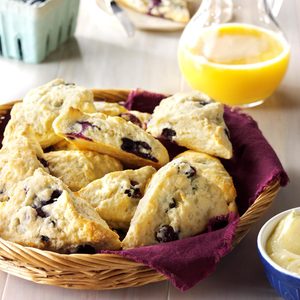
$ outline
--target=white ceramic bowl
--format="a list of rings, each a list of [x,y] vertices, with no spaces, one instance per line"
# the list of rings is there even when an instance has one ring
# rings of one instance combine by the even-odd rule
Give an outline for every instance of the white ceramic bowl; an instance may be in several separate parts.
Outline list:
[[[258,249],[262,263],[263,263],[266,275],[270,283],[280,296],[285,299],[292,300],[300,300],[300,276],[285,269],[281,267],[270,258],[266,251],[266,245],[269,238],[278,223],[287,215],[294,210],[300,213],[300,207],[297,208],[291,209],[278,214],[273,217],[268,221],[264,225],[261,229],[258,235],[257,242]],[[300,238],[300,236],[296,238]]]

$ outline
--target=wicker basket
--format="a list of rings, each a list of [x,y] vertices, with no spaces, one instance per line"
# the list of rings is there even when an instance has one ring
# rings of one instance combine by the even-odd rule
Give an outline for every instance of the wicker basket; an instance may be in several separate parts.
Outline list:
[[[0,269],[5,272],[34,282],[68,288],[79,289],[93,289],[97,290],[114,289],[129,287],[139,286],[154,282],[165,280],[165,276],[150,268],[142,264],[131,261],[118,255],[108,254],[79,254],[65,255],[23,246],[0,239]],[[251,207],[242,215],[235,236],[234,245],[236,245],[248,232],[252,224],[257,221],[272,202],[280,187],[279,181],[275,181],[262,192]],[[104,100],[110,102],[118,102],[126,100],[128,95],[129,91],[125,90],[94,90],[95,100],[98,101]],[[15,101],[7,104],[0,106],[0,134],[2,134],[5,126],[9,119],[9,112]]]

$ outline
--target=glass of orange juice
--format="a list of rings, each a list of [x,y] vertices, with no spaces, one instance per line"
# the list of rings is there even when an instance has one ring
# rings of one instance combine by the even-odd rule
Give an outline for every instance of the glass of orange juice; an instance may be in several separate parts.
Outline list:
[[[288,66],[290,51],[290,47],[270,9],[267,0],[204,0],[199,10],[184,31],[180,40],[178,52],[179,65],[183,75],[191,87],[204,93],[215,100],[229,105],[254,106],[260,104],[274,92],[283,78]]]

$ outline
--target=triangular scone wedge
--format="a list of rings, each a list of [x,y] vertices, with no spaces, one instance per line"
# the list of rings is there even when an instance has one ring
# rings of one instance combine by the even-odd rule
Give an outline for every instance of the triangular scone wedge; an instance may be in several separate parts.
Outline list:
[[[137,11],[141,13],[156,16],[162,18],[169,19],[173,21],[182,23],[186,23],[190,20],[190,15],[187,4],[187,0],[163,0],[159,1],[147,0],[118,0],[117,2]]]
[[[140,199],[143,197],[146,185],[156,170],[150,166],[146,166],[139,169],[133,170],[128,170],[113,172],[106,175],[102,178],[94,181],[76,193],[75,194],[89,202],[96,210],[103,219],[114,229],[128,229],[130,223]]]
[[[53,120],[58,116],[60,112],[72,106],[86,112],[95,112],[96,110],[94,104],[92,91],[74,84],[67,83],[61,79],[56,79],[46,84],[31,90],[26,94],[21,104],[17,104],[12,110],[11,115],[11,119],[8,124],[4,134],[6,138],[14,132],[14,123],[20,123],[22,127],[27,124],[31,125],[37,139],[43,148],[50,146],[60,141],[62,138],[56,135],[53,130],[52,125]]]
[[[120,249],[120,242],[117,234],[110,229],[107,224],[88,203],[84,200],[74,196],[70,190],[64,185],[62,181],[48,174],[40,168],[32,176],[19,183],[10,195],[11,199],[4,205],[0,211],[1,224],[0,225],[0,236],[5,239],[14,242],[27,246],[64,253],[81,252],[95,252],[100,249]]]
[[[119,117],[108,116],[101,113],[87,114],[73,108],[71,108],[59,116],[53,123],[53,127],[56,134],[75,144],[78,148],[96,151],[100,153],[107,154],[116,158],[128,164],[140,166],[149,165],[158,168],[165,164],[169,161],[169,156],[165,147],[156,139],[139,127],[130,122],[125,121],[123,118]]]
[[[210,219],[217,216],[226,215],[230,212],[237,212],[235,201],[236,194],[231,177],[226,171],[218,159],[205,154],[190,151],[183,154],[160,169],[153,176],[147,188],[144,196],[140,201],[125,238],[122,243],[124,248],[131,248],[176,240],[195,235],[204,231],[208,224]]]
[[[22,131],[15,131],[11,137],[10,135],[9,143],[5,143],[0,152],[0,202],[9,200],[9,191],[14,189],[16,184],[20,181],[28,177],[33,175],[34,171],[39,168],[48,169],[44,165],[43,152],[39,144],[35,139],[29,127],[24,127]]]
[[[77,191],[89,184],[91,182],[102,177],[108,173],[122,170],[123,168],[121,163],[116,159],[107,155],[98,153],[99,152],[84,150],[66,150],[64,151],[53,151],[44,154],[44,160],[50,172],[50,174],[61,179],[72,191]]]
[[[228,137],[229,133],[223,118],[224,108],[222,104],[208,100],[200,93],[180,93],[172,96],[161,101],[160,105],[156,107],[151,119],[147,125],[147,131],[155,137],[166,139],[192,150],[201,152],[227,159],[232,158],[232,146]]]

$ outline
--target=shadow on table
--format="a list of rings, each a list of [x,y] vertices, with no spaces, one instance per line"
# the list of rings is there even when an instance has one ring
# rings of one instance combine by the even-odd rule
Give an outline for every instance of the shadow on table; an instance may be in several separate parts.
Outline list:
[[[43,64],[64,61],[69,60],[78,59],[82,56],[79,45],[78,40],[74,37],[73,37],[67,41],[63,44],[57,49],[52,52],[41,64]]]

